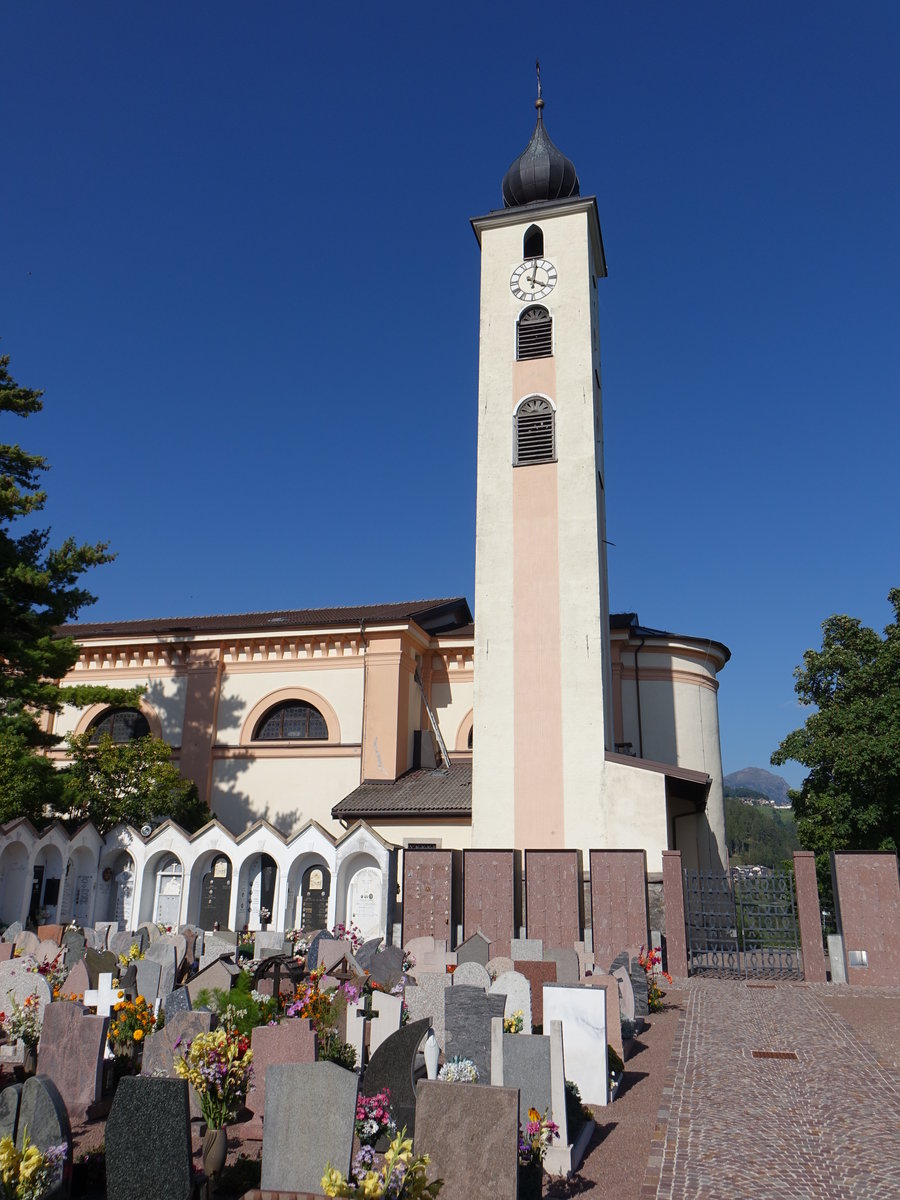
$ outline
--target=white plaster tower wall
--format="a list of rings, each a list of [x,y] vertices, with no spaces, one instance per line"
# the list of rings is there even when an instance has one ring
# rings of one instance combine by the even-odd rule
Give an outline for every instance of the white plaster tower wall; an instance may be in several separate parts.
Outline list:
[[[609,716],[607,598],[602,480],[602,420],[595,280],[606,273],[594,200],[573,198],[555,203],[508,209],[472,221],[482,246],[475,604],[475,744],[473,794],[473,845],[589,847],[607,842],[601,801]],[[512,295],[509,276],[524,259],[523,235],[534,223],[543,232],[543,257],[557,269],[556,288],[541,301],[553,319],[553,354],[549,357],[516,362],[516,320],[528,303]],[[532,395],[546,396],[556,410],[556,461],[513,467],[515,408]]]

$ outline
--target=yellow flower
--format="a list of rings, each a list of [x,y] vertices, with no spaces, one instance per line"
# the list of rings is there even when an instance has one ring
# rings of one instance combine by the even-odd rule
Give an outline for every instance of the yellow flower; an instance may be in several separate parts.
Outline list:
[[[125,994],[124,991],[119,990],[121,991],[118,991],[118,996],[119,1000],[124,999]]]
[[[142,1039],[144,1035],[143,1030],[138,1029],[133,1032],[133,1040],[138,1041]]]

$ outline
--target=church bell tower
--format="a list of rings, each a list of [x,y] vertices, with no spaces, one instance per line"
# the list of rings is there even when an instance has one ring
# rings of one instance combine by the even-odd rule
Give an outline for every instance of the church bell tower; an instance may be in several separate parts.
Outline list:
[[[504,208],[471,220],[481,251],[475,608],[474,739],[472,841],[474,847],[588,848],[607,843],[602,800],[606,749],[611,732],[602,419],[597,287],[607,273],[595,197],[581,197],[576,169],[546,134],[539,76],[536,123],[529,144],[507,171],[502,186]]]

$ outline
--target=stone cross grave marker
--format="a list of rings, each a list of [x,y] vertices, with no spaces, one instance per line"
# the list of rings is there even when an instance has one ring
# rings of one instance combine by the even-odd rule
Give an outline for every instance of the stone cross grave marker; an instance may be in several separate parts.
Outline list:
[[[123,989],[112,986],[112,973],[106,972],[99,976],[98,987],[85,991],[83,1003],[86,1007],[94,1008],[98,1016],[109,1017],[112,1008],[123,999]]]
[[[261,1184],[261,1191],[320,1193],[322,1177],[329,1162],[346,1176],[349,1172],[354,1133],[358,1080],[355,1074],[329,1062],[272,1064],[267,1070]]]

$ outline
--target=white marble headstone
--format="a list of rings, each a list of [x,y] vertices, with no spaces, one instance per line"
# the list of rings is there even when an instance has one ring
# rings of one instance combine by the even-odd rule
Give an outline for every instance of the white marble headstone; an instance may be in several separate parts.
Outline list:
[[[555,984],[543,984],[543,1012],[545,1029],[554,1021],[561,1021],[565,1050],[566,1076],[578,1085],[584,1103],[604,1106],[608,1104],[608,1082],[606,1004],[605,989]]]

